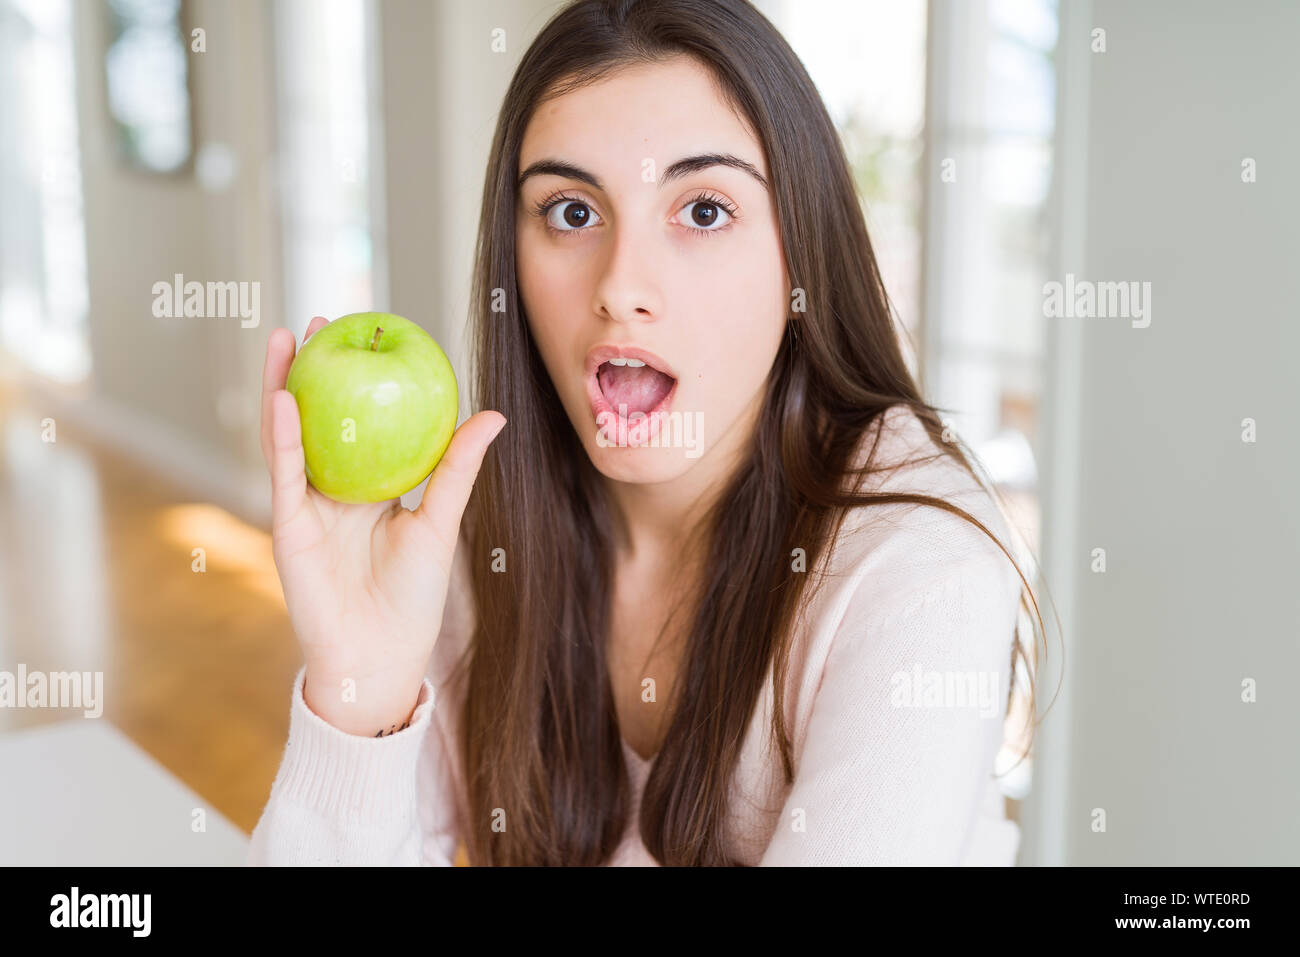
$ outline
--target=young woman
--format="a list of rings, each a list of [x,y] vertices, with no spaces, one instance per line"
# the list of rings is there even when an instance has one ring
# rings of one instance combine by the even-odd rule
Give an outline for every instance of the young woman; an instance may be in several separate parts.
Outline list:
[[[524,55],[505,98],[487,168],[473,302],[476,404],[483,410],[462,424],[413,512],[398,503],[339,506],[305,484],[296,405],[283,387],[294,337],[278,329],[268,343],[262,439],[273,477],[275,558],[305,663],[293,687],[289,747],[251,844],[253,862],[451,864],[459,849],[470,864],[717,864],[1012,863],[1018,841],[991,773],[1002,732],[1025,580],[1012,560],[998,507],[909,375],[837,133],[804,69],[777,31],[744,0],[580,0],[557,13]]]

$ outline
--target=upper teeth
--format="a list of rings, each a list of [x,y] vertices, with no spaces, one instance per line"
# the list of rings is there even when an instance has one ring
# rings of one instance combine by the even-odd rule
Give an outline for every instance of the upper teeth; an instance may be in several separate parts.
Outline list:
[[[642,367],[647,364],[641,360],[633,358],[622,358],[616,357],[608,360],[610,365],[619,366]]]

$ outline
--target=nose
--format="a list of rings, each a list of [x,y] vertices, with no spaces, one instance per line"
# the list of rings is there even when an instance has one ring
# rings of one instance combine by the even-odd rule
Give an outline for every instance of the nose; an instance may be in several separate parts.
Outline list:
[[[593,306],[597,315],[620,322],[653,320],[662,314],[662,289],[656,277],[662,274],[659,266],[657,252],[650,232],[634,233],[633,228],[625,224],[621,230],[613,234],[607,260],[595,288]]]

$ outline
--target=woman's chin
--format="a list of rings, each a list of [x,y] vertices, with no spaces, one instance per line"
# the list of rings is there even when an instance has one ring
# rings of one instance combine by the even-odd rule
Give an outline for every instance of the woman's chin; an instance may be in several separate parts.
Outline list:
[[[688,455],[688,450],[678,447],[657,446],[653,444],[638,445],[613,443],[601,436],[593,435],[584,442],[590,459],[597,470],[608,479],[621,482],[645,484],[664,482],[677,478],[689,470],[699,461],[699,457]]]
[[[656,483],[672,480],[684,474],[700,462],[705,450],[704,412],[664,411],[618,415],[603,409],[595,412],[583,407],[576,417],[571,411],[570,417],[590,460],[600,473],[611,480],[632,483]]]

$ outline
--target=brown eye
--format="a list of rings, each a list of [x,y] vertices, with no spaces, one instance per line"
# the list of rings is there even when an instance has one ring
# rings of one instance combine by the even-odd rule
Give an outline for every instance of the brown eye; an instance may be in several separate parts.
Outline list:
[[[706,202],[693,203],[692,221],[696,225],[703,228],[708,228],[718,221],[721,209],[714,204]]]
[[[687,204],[683,209],[686,213],[682,220],[682,224],[698,232],[718,232],[725,228],[733,220],[733,211],[720,202],[715,200],[701,197]]]
[[[546,216],[550,227],[560,231],[573,231],[582,229],[590,224],[593,220],[594,213],[587,204],[576,200],[562,200],[554,205]]]

